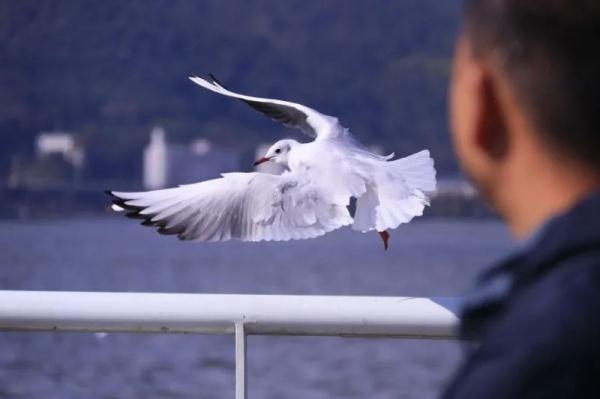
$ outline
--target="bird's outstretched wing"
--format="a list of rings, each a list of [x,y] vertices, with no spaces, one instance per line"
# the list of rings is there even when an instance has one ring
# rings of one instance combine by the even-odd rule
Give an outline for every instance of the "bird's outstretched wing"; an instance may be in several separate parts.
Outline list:
[[[114,203],[124,211],[128,217],[143,219],[142,225],[155,226],[161,234],[176,234],[181,240],[215,241],[226,241],[232,239],[247,241],[304,239],[318,236],[352,223],[352,219],[340,194],[312,182],[310,178],[292,173],[273,175],[261,173],[227,173],[222,178],[166,189],[143,192],[107,192],[114,197]]]
[[[228,90],[211,74],[209,80],[198,77],[189,77],[193,82],[213,92],[238,99],[246,103],[250,106],[274,120],[288,126],[301,129],[305,133],[313,137],[320,139],[334,137],[345,132],[337,118],[323,114],[315,110],[300,104],[281,100],[256,97],[241,94]]]

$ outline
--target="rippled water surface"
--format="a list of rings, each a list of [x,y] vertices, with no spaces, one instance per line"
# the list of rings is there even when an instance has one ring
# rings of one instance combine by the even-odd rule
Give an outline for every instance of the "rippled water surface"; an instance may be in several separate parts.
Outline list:
[[[190,292],[215,293],[434,296],[460,295],[467,289],[478,271],[510,250],[512,245],[504,228],[498,222],[417,221],[392,232],[390,251],[384,252],[376,234],[361,234],[344,229],[319,239],[281,243],[243,243],[195,244],[161,236],[128,220],[106,217],[42,222],[0,222],[0,289]],[[57,333],[0,333],[0,398],[145,398],[232,398],[234,382],[233,338],[228,336],[161,335]],[[460,349],[457,343],[446,341],[382,340],[305,337],[249,337],[249,398],[435,398],[460,360]]]

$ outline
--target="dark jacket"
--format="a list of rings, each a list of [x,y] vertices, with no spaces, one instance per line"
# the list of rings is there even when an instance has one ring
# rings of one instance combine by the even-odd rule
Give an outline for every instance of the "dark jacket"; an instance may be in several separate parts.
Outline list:
[[[449,399],[542,398],[600,398],[600,193],[596,193],[578,204],[568,212],[553,219],[520,251],[483,275],[474,294],[468,297],[462,315],[461,337],[467,341],[467,359],[442,397]]]

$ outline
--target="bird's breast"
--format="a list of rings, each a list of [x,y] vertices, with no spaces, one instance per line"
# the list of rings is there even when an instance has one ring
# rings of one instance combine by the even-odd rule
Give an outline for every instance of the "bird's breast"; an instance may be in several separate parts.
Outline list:
[[[295,171],[307,171],[312,169],[319,161],[320,155],[319,157],[320,150],[318,147],[313,145],[315,143],[308,143],[295,147],[290,154],[289,158],[288,163],[290,170]]]

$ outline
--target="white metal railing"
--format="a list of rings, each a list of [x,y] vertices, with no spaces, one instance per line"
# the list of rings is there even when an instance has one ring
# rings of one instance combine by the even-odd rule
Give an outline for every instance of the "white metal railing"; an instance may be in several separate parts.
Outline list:
[[[15,291],[0,291],[0,331],[69,331],[114,332],[183,333],[214,334],[225,333],[234,334],[236,349],[236,399],[246,398],[246,336],[250,334],[261,335],[297,335],[363,337],[395,337],[433,339],[454,338],[457,322],[456,311],[460,300],[453,298],[326,296],[196,294]]]

